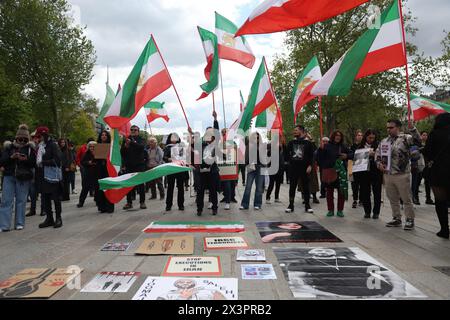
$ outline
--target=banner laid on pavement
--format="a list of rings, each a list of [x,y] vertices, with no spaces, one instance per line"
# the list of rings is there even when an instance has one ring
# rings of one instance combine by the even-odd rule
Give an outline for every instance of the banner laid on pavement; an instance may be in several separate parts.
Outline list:
[[[130,247],[131,243],[131,242],[119,242],[115,243],[107,243],[102,247],[101,251],[125,251]]]
[[[378,299],[415,298],[426,298],[421,292],[363,251],[358,248],[335,247],[331,248],[319,247],[311,248],[274,248],[274,252],[283,271],[284,275],[295,298],[359,298]]]
[[[105,271],[96,275],[81,291],[87,293],[124,293],[128,292],[131,287],[140,275],[142,273],[136,272],[113,272]]]
[[[222,250],[243,249],[248,248],[248,245],[244,238],[240,237],[205,237],[204,240],[204,249],[205,251],[210,250]]]
[[[263,249],[251,249],[247,250],[238,250],[237,253],[237,261],[266,261],[266,257],[265,252]]]
[[[277,278],[272,264],[241,264],[242,279],[247,280],[276,280]]]
[[[244,232],[245,230],[244,224],[242,222],[226,221],[216,221],[212,222],[198,221],[193,222],[191,221],[154,221],[142,231],[148,233],[153,233],[182,232],[196,232],[201,233],[205,232],[210,233],[233,233]]]
[[[222,276],[222,269],[220,261],[220,257],[169,257],[169,258],[162,274],[162,276],[184,277],[195,276]]]
[[[134,296],[132,300],[238,300],[238,279],[234,278],[179,278],[157,277],[148,277],[144,283]]]
[[[329,231],[316,222],[310,221],[304,221],[302,222],[256,222],[256,225],[260,234],[263,243],[282,243],[297,242],[301,243],[314,242],[343,242]]]
[[[194,252],[194,240],[193,236],[183,236],[179,237],[171,237],[155,238],[145,239],[140,246],[136,251],[135,254],[140,255],[192,255]]]

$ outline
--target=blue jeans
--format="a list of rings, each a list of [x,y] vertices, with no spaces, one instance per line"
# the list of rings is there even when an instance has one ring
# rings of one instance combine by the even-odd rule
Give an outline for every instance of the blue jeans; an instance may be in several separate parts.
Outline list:
[[[241,204],[241,206],[247,209],[249,206],[250,196],[253,183],[254,181],[256,186],[256,190],[254,200],[254,207],[262,207],[262,200],[264,189],[264,183],[265,177],[261,175],[261,167],[257,166],[255,171],[247,172],[246,186]]]
[[[11,176],[5,176],[3,184],[2,201],[0,207],[0,229],[5,230],[10,230],[11,226],[12,211],[13,207],[14,199],[15,197],[15,226],[16,228],[20,226],[25,227],[25,212],[28,194],[29,194],[31,180],[25,181],[18,181],[15,177]]]

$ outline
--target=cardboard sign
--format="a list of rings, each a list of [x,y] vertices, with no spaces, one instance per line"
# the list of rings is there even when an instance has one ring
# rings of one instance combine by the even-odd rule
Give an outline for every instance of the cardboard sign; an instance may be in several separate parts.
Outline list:
[[[274,269],[272,264],[242,264],[241,267],[242,275],[242,279],[247,280],[273,280],[277,279]]]
[[[99,143],[95,145],[94,152],[94,158],[97,159],[103,159],[103,160],[107,159],[110,153],[110,144],[103,143]]]
[[[249,250],[238,250],[237,253],[237,261],[266,261],[265,251],[262,249],[251,249]]]
[[[204,240],[204,250],[224,250],[239,249],[243,249],[248,248],[248,245],[245,240],[241,237],[205,237]]]
[[[52,296],[77,276],[78,276],[81,270],[73,271],[66,268],[56,269],[43,268],[39,269],[26,269],[18,273],[12,277],[0,283],[0,299],[14,299],[31,298],[35,299],[42,298],[49,298]]]
[[[94,277],[80,292],[101,293],[126,293],[137,279],[140,274],[139,272],[101,272]]]
[[[131,244],[131,242],[128,242],[124,243],[107,243],[102,247],[101,251],[126,251],[129,247]]]
[[[145,239],[141,245],[134,254],[143,255],[192,255],[194,252],[194,240],[193,236],[184,236],[180,237],[171,237],[157,238]]]
[[[162,274],[164,276],[173,276],[177,277],[194,276],[222,276],[222,270],[219,257],[169,257],[168,261],[166,265]]]
[[[238,300],[238,279],[234,278],[178,278],[156,277],[148,277],[132,299],[133,300],[219,300]]]

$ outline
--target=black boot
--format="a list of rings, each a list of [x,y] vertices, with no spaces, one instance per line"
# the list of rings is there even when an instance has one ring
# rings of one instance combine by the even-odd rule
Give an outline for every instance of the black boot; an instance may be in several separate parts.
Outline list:
[[[35,216],[36,215],[36,211],[32,209],[30,209],[29,213],[26,214],[26,218],[27,217]]]
[[[39,228],[45,228],[54,226],[54,222],[53,215],[51,214],[47,214],[46,219],[43,223],[39,224]]]
[[[57,213],[56,216],[56,220],[54,224],[54,228],[58,228],[62,227],[63,223],[62,224],[61,213]]]
[[[441,201],[437,202],[436,200],[436,209],[441,229],[437,234],[437,236],[442,238],[449,239],[450,233],[449,228],[449,224],[448,211],[447,204],[445,201]]]

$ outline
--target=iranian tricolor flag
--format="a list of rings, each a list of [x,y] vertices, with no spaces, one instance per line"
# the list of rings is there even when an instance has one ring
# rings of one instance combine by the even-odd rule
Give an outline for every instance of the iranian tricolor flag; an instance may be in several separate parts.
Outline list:
[[[352,9],[368,1],[369,0],[265,0],[254,10],[246,21],[239,29],[236,33],[236,37],[248,34],[259,34],[279,32],[304,27],[328,19]]]
[[[318,60],[316,56],[314,56],[307,66],[299,76],[295,84],[293,95],[294,124],[297,120],[298,115],[301,111],[302,107],[315,98],[317,96],[311,95],[311,90],[316,83],[320,80],[322,76]]]
[[[183,166],[171,163],[167,163],[145,172],[140,172],[127,174],[120,176],[112,177],[98,180],[99,186],[101,190],[107,190],[106,192],[112,191],[113,192],[117,192],[122,195],[121,199],[116,198],[109,201],[116,203],[118,202],[134,187],[162,177],[178,173],[187,172],[191,170],[189,167]],[[126,189],[128,191],[125,193]]]
[[[119,128],[134,118],[142,107],[147,103],[166,90],[171,87],[171,80],[162,58],[152,37],[147,44],[119,93],[116,97],[111,107],[105,116],[104,121],[112,128]]]
[[[219,58],[233,61],[241,64],[248,68],[252,69],[255,62],[255,57],[248,43],[244,37],[239,37],[235,38],[234,35],[238,29],[236,25],[229,20],[222,16],[216,12],[215,15],[215,27],[216,35],[218,39],[218,46]]]
[[[122,164],[122,160],[120,150],[119,133],[118,129],[111,129],[111,135],[110,152],[109,156],[107,160],[107,169],[109,177],[112,178],[118,177],[119,172]],[[127,188],[123,188],[112,190],[104,190],[105,196],[110,202],[114,204],[119,202],[133,189],[131,186]]]
[[[239,128],[245,132],[250,128],[252,118],[256,117],[265,110],[275,104],[276,104],[276,100],[274,94],[272,90],[268,73],[265,66],[265,58],[263,58],[252,85],[249,97],[240,122]]]
[[[163,119],[167,122],[169,122],[169,118],[166,110],[164,107],[164,101],[163,103],[157,102],[150,102],[144,106],[148,122],[149,123],[150,123],[159,118]]]
[[[375,27],[367,30],[327,73],[316,84],[311,91],[312,95],[344,96],[348,94],[354,81],[361,78],[397,67],[402,66],[406,64],[406,56],[403,45],[402,26],[398,1],[394,0],[389,6],[381,15],[381,25],[379,29]]]
[[[411,108],[413,112],[414,120],[419,121],[424,119],[430,116],[436,115],[447,112],[450,112],[450,105],[444,103],[438,102],[425,98],[411,94]]]
[[[219,66],[218,43],[217,36],[213,33],[205,29],[198,27],[198,29],[204,50],[207,61],[207,65],[204,70],[205,77],[207,82],[201,85],[203,92],[201,96],[196,100],[199,100],[207,97],[209,94],[217,89],[219,81]]]
[[[279,130],[281,133],[282,127],[281,113],[278,107],[274,104],[268,108],[257,117],[255,125],[258,128],[264,128],[268,130],[268,131],[273,130]]]
[[[201,221],[157,221],[153,222],[142,231],[148,233],[153,233],[182,232],[182,233],[189,232],[198,232],[221,233],[233,233],[244,232],[245,230],[244,224],[242,222],[226,221],[213,221],[209,222]]]
[[[115,94],[111,87],[110,87],[108,83],[106,83],[106,96],[102,107],[99,115],[97,119],[97,123],[99,123],[105,125],[104,118],[106,114],[110,108],[113,103],[115,98]]]

